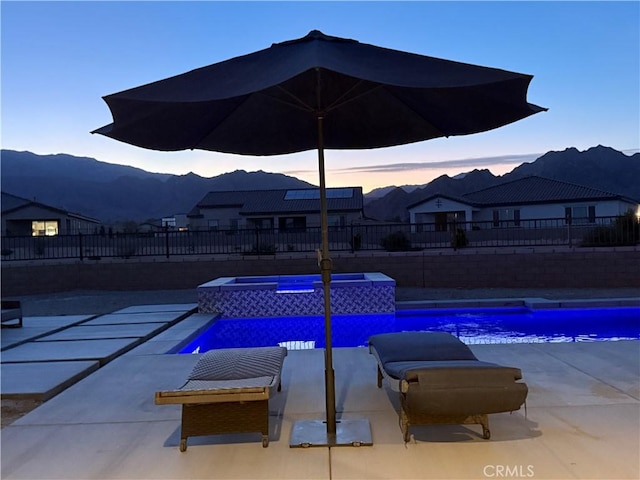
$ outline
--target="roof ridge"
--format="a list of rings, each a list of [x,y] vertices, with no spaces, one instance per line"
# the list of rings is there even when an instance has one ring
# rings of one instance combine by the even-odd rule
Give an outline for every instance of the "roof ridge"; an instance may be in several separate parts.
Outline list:
[[[595,192],[607,194],[613,196],[622,196],[622,195],[590,186],[556,179],[540,175],[534,175],[532,174],[502,182],[492,186],[464,193],[462,198],[493,189],[511,184],[517,182],[530,179],[538,179],[559,184],[591,190]]]

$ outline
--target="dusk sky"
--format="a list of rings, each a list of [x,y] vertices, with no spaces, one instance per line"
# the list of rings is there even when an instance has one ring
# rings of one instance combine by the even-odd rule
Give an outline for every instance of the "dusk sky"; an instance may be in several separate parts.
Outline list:
[[[31,2],[3,0],[1,4],[1,148],[44,154],[65,153],[162,173],[185,174],[191,171],[207,178],[238,169],[284,173],[318,185],[316,151],[273,157],[236,156],[203,151],[165,153],[148,151],[89,132],[111,122],[111,114],[100,97],[268,47],[273,43],[301,37],[314,30],[379,46],[534,75],[527,100],[550,110],[490,132],[376,150],[326,151],[327,187],[362,186],[365,192],[386,185],[423,184],[445,173],[452,176],[476,168],[487,168],[498,176],[549,151],[575,147],[582,151],[600,144],[631,154],[640,149],[640,2],[215,2]]]

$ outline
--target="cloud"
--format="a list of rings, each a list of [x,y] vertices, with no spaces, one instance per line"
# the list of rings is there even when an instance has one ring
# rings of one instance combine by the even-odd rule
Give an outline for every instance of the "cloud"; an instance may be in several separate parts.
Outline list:
[[[397,163],[377,165],[361,166],[350,167],[332,170],[337,173],[380,173],[403,172],[417,170],[442,169],[462,169],[493,166],[501,164],[517,164],[526,163],[534,161],[543,154],[537,153],[531,153],[529,154],[522,154],[458,159],[439,161],[419,162]]]
[[[631,156],[637,153],[640,153],[640,149],[634,148],[635,149],[630,149],[622,150],[622,154],[623,153],[626,155]]]
[[[336,174],[354,174],[399,173],[415,171],[444,170],[452,170],[456,171],[484,167],[495,167],[501,165],[507,165],[527,163],[533,162],[543,155],[543,153],[529,153],[525,154],[516,154],[496,156],[475,157],[438,161],[409,162],[382,164],[374,164],[368,165],[329,169],[326,171]],[[297,169],[283,172],[288,175],[305,175],[317,173],[317,169]],[[637,148],[621,150],[626,155],[631,155],[640,152]]]

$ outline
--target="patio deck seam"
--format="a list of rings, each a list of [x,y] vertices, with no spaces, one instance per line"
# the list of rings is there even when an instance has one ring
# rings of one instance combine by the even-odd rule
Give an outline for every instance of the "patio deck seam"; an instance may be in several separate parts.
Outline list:
[[[575,364],[567,361],[559,356],[547,351],[542,350],[538,346],[537,350],[549,356],[575,370],[601,383],[602,383],[615,390],[619,393],[623,395],[631,398],[636,401],[640,401],[640,397],[636,397],[628,392],[623,390],[617,386],[605,379],[598,377]],[[531,344],[535,349],[537,345],[542,345],[540,344]],[[638,383],[640,386],[640,378]]]
[[[174,311],[175,316],[169,320],[162,321],[163,325],[150,333],[140,336],[122,337],[85,338],[50,340],[45,339],[63,331],[80,326],[103,316],[115,313],[89,315],[85,318],[24,339],[24,340],[8,345],[2,350],[4,354],[0,360],[2,365],[11,368],[22,365],[47,365],[51,363],[64,364],[72,364],[79,361],[88,362],[95,362],[97,367],[79,372],[73,372],[72,376],[61,379],[56,388],[36,382],[27,392],[19,393],[9,393],[3,392],[0,396],[3,400],[23,400],[40,399],[44,388],[48,388],[47,393],[56,392],[52,395],[48,395],[45,401],[54,397],[118,358],[127,354],[188,318],[196,312],[196,307]],[[65,348],[63,343],[84,342],[98,342],[106,341],[121,341],[127,343],[113,351],[94,355],[96,356],[86,355],[86,358],[65,358],[56,348]],[[20,354],[14,359],[7,359],[7,355],[11,350],[28,345],[44,345],[53,346],[54,350],[50,358],[20,358]],[[95,328],[91,325],[83,325],[87,328]]]
[[[44,332],[40,334],[36,334],[35,336],[26,338],[22,340],[4,347],[0,347],[0,352],[10,350],[8,349],[14,348],[27,343],[36,341],[48,336],[58,333],[66,329],[80,325],[85,322],[92,320],[102,315],[98,314],[89,317],[85,319],[66,325],[64,325],[58,328]],[[25,317],[24,320],[28,320],[28,317]]]

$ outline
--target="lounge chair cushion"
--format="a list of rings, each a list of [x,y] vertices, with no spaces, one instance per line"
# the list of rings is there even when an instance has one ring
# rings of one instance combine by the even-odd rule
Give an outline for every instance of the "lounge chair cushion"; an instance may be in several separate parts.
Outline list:
[[[179,389],[183,391],[210,391],[237,390],[237,391],[257,388],[262,390],[265,388],[274,386],[274,376],[260,376],[260,377],[232,380],[188,380]]]
[[[467,375],[470,369],[475,370],[479,368],[490,369],[501,369],[505,368],[496,364],[477,360],[444,360],[440,361],[435,361],[425,364],[425,361],[414,361],[388,362],[384,364],[384,368],[387,375],[395,379],[404,379],[408,381],[417,380],[417,371],[429,370],[423,374],[424,381],[437,382],[442,381],[446,383],[453,381],[453,378],[448,379],[440,376],[437,372],[445,369],[450,372],[452,376],[456,375],[460,378]]]
[[[523,378],[520,369],[478,360],[469,347],[453,335],[443,332],[400,332],[375,335],[369,338],[370,351],[377,357],[381,369],[386,377],[406,383],[415,382],[434,388],[445,388],[460,385],[503,385],[512,383]]]
[[[258,347],[256,348],[236,348],[216,350],[211,350],[203,354],[188,377],[188,380],[216,380],[223,381],[228,380],[255,379],[261,377],[272,377],[279,376],[287,349],[280,347]]]
[[[448,367],[429,366],[407,371],[402,386],[405,391],[413,384],[412,394],[406,397],[406,407],[411,410],[415,409],[441,414],[487,414],[518,410],[527,397],[527,386],[516,381],[522,377],[519,369],[477,361],[474,365],[465,366],[459,365],[452,365]]]
[[[279,388],[282,366],[288,350],[283,347],[258,347],[256,348],[215,349],[202,354],[183,385],[179,389],[156,392],[155,399],[156,404],[182,404],[236,402],[265,400],[269,398],[271,388]]]
[[[369,338],[369,345],[376,349],[378,359],[383,365],[389,362],[427,362],[461,360],[477,361],[476,357],[468,346],[452,335],[442,332],[400,332],[375,335]]]

